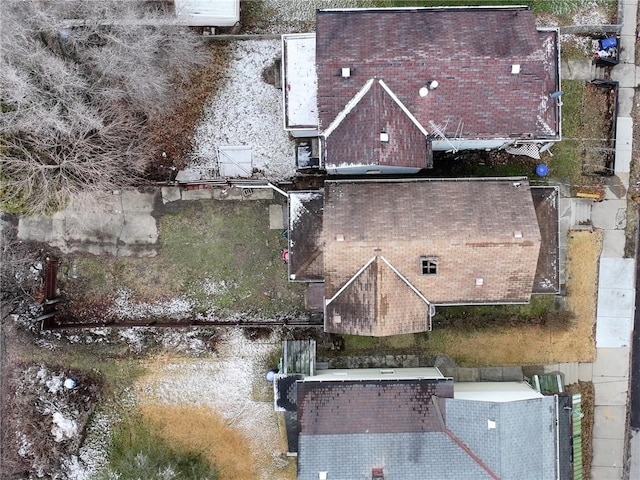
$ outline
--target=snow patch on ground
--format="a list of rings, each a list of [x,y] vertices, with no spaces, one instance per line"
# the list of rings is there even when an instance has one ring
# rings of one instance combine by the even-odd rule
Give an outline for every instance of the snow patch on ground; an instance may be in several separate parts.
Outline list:
[[[185,298],[178,297],[162,302],[153,303],[137,302],[131,299],[131,292],[127,290],[120,290],[114,300],[113,306],[108,309],[107,316],[117,318],[120,320],[127,319],[142,319],[150,317],[164,317],[176,319],[183,319],[189,317],[192,312],[193,305],[191,301]]]
[[[231,51],[229,62],[226,68],[226,79],[214,96],[204,107],[204,113],[193,140],[192,162],[187,168],[205,171],[217,175],[219,171],[218,147],[222,145],[251,145],[254,169],[261,171],[257,177],[276,181],[291,178],[295,173],[295,145],[284,130],[282,116],[282,91],[264,81],[262,77],[263,68],[273,65],[275,58],[281,55],[281,45],[279,40],[237,42],[230,46]]]
[[[263,0],[262,7],[265,27],[260,29],[260,33],[288,33],[293,31],[297,31],[301,27],[315,24],[316,10],[322,8],[348,8],[372,6],[373,2],[366,2],[362,0]]]
[[[51,431],[56,442],[61,442],[67,439],[73,438],[78,433],[78,426],[75,420],[65,417],[61,412],[54,412],[52,416],[53,425]]]

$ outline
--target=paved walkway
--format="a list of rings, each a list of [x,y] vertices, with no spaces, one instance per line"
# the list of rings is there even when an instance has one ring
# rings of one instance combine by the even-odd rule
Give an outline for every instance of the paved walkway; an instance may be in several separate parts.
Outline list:
[[[640,70],[635,64],[636,25],[638,0],[620,0],[623,26],[620,37],[620,64],[614,67],[610,78],[619,82],[619,87],[615,171],[616,185],[607,186],[605,200],[592,205],[591,218],[593,227],[602,229],[604,234],[603,250],[600,258],[596,331],[596,358],[593,365],[559,366],[558,370],[568,369],[580,379],[587,379],[591,372],[595,393],[592,475],[592,480],[612,480],[625,478],[624,460],[626,440],[631,338],[635,306],[635,258],[624,258],[626,215],[626,195],[620,195],[628,190],[632,152],[633,124],[631,113],[633,107],[634,89],[640,81]],[[568,73],[575,76],[580,72],[586,73],[584,66],[570,65]],[[633,472],[630,478],[640,478],[640,472]]]
[[[624,467],[627,433],[631,342],[635,307],[635,258],[624,258],[627,200],[626,202],[632,156],[633,123],[631,115],[636,87],[640,84],[640,68],[635,63],[636,25],[638,0],[619,0],[622,28],[620,39],[620,63],[612,69],[611,78],[619,83],[615,170],[614,182],[606,188],[605,201],[595,203],[579,199],[570,199],[565,222],[574,225],[581,223],[581,216],[589,216],[592,226],[603,230],[604,240],[600,261],[596,329],[596,358],[594,363],[549,365],[544,368],[548,372],[559,371],[564,373],[567,385],[578,380],[592,380],[595,392],[592,475],[592,480],[640,479],[640,434],[632,435],[630,453],[631,472],[626,472]],[[602,77],[601,72],[587,60],[562,62],[562,79],[589,80]]]

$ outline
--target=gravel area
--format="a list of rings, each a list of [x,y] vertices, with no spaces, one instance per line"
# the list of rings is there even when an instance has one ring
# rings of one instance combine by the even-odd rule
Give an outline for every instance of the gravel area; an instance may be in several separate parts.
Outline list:
[[[253,177],[264,178],[275,181],[291,178],[295,173],[295,144],[284,130],[282,116],[282,91],[267,83],[263,78],[263,70],[273,65],[275,60],[281,53],[280,41],[276,40],[237,42],[231,45],[225,78],[221,82],[216,93],[205,105],[203,117],[197,127],[193,142],[192,162],[187,167],[206,171],[215,178],[219,173],[219,159],[218,147],[223,146],[250,146],[255,173]]]

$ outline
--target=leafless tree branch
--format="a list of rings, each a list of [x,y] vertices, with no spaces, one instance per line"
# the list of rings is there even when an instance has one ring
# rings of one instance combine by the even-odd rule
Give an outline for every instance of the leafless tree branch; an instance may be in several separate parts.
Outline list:
[[[4,205],[17,206],[28,213],[42,213],[60,208],[74,195],[87,190],[110,190],[135,183],[148,162],[147,131],[148,120],[165,114],[176,97],[175,81],[186,77],[192,67],[206,60],[198,35],[182,27],[159,28],[136,22],[136,18],[168,15],[159,4],[149,4],[140,0],[116,1],[10,0],[0,3],[2,55],[0,61],[0,199]],[[82,27],[65,27],[68,18],[84,19]]]

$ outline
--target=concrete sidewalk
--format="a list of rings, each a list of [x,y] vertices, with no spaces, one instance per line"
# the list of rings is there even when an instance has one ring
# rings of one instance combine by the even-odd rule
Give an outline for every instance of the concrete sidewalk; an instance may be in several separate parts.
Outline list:
[[[633,122],[631,115],[636,87],[640,80],[640,70],[635,64],[636,23],[638,0],[621,0],[619,4],[620,22],[623,26],[620,37],[620,64],[614,67],[611,74],[611,79],[619,82],[618,111],[616,136],[615,183],[607,186],[605,200],[592,206],[592,226],[603,230],[604,237],[603,248],[600,260],[596,328],[596,358],[593,364],[592,378],[595,392],[592,474],[592,480],[610,480],[627,478],[624,464],[627,435],[631,340],[635,307],[635,258],[624,258],[626,217],[626,195],[620,195],[621,191],[628,192],[632,156]],[[633,472],[630,478],[640,478],[640,472]]]
[[[603,248],[600,259],[596,327],[596,357],[593,364],[564,364],[545,366],[545,372],[563,372],[567,384],[580,380],[590,380],[594,383],[595,397],[592,473],[592,480],[640,479],[640,433],[632,437],[630,452],[631,473],[625,471],[625,450],[627,435],[631,344],[635,309],[635,258],[624,258],[627,201],[633,148],[633,120],[631,116],[636,88],[640,83],[640,67],[635,64],[635,53],[638,0],[619,0],[619,23],[623,24],[620,34],[620,63],[611,70],[611,79],[618,82],[618,113],[616,128],[615,175],[605,189],[605,199],[601,202],[591,202],[580,199],[566,199],[565,204],[565,217],[560,220],[571,225],[585,224],[583,217],[588,217],[590,225],[603,231]],[[562,61],[562,79],[589,81],[603,76],[604,71],[594,66],[590,60],[578,61]]]

